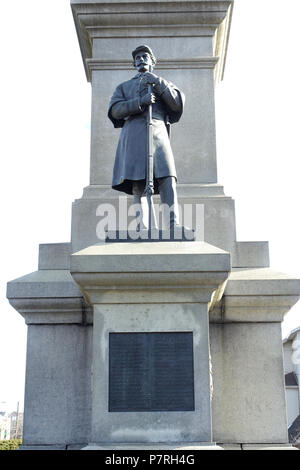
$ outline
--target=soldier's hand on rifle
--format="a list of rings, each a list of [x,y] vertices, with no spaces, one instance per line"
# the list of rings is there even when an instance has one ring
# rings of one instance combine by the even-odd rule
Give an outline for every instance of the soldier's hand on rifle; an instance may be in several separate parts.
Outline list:
[[[156,95],[153,93],[146,93],[141,99],[141,105],[149,105],[156,102]]]
[[[157,84],[159,80],[159,77],[155,74],[151,72],[145,72],[144,75],[143,79],[145,80],[145,83],[152,84]]]

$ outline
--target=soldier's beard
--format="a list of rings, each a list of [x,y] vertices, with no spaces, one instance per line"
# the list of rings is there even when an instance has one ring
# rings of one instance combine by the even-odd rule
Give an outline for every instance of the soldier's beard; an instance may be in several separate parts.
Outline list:
[[[141,64],[136,68],[138,68],[138,72],[143,73],[149,70],[149,65],[147,64]]]

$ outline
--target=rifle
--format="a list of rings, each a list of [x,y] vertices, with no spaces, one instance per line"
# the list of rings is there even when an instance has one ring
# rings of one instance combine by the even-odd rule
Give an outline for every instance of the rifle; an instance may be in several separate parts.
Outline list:
[[[152,106],[151,102],[148,106],[147,123],[147,162],[146,185],[145,191],[146,195],[148,208],[148,231],[151,235],[152,223],[152,196],[154,193],[153,156],[153,131],[152,110]],[[150,83],[148,86],[148,93],[152,93],[152,86]],[[150,67],[148,71],[152,72],[152,67]]]

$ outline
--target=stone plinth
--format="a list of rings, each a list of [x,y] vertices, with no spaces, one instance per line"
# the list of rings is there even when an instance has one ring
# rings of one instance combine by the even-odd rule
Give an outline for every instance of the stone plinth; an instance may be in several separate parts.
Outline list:
[[[69,443],[87,443],[90,430],[90,386],[91,364],[92,326],[88,317],[90,311],[70,274],[69,267],[69,257],[65,255],[70,249],[70,244],[40,245],[39,270],[8,283],[7,294],[10,303],[24,318],[28,328],[27,337],[26,372],[24,409],[23,448],[48,449],[63,449]]]
[[[217,442],[230,443],[262,443],[276,445],[288,443],[285,396],[281,325],[284,316],[299,299],[300,287],[300,280],[268,268],[232,269],[221,302],[210,311],[210,338],[214,386],[214,392],[212,408],[213,422],[213,435]]]
[[[204,243],[192,242],[157,242],[155,243],[126,243],[99,245],[93,246],[72,255],[71,264],[71,273],[87,301],[93,306],[94,314],[92,427],[91,442],[98,443],[129,443],[212,442],[211,415],[211,388],[209,346],[208,308],[220,300],[230,268],[230,257],[228,253]],[[129,411],[115,412],[109,411],[109,401],[111,382],[109,359],[110,355],[110,334],[122,334],[135,333],[164,334],[169,333],[190,334],[193,348],[193,392],[194,400],[189,405],[189,409],[177,409],[166,410],[158,398],[158,408],[133,412]],[[158,373],[155,365],[152,374]],[[168,383],[173,383],[171,374]],[[180,360],[176,365],[176,369],[180,367]]]
[[[195,256],[195,242],[179,242],[173,246],[174,250],[162,258],[161,273],[155,271],[151,252],[132,254],[133,263],[129,263],[117,244],[99,246],[84,251],[83,258],[77,258],[81,270],[87,261],[94,273],[82,272],[80,278],[87,300],[98,305],[95,320],[98,326],[102,320],[110,320],[109,310],[120,312],[120,319],[124,312],[139,310],[140,305],[134,302],[145,285],[147,294],[141,305],[144,315],[147,306],[155,308],[161,305],[161,314],[176,306],[174,313],[184,321],[183,308],[201,312],[201,305],[210,298],[209,289],[220,284],[209,306],[210,330],[210,350],[213,374],[212,421],[212,441],[222,443],[222,448],[230,448],[239,444],[272,444],[275,450],[281,444],[287,442],[287,429],[285,405],[281,335],[281,322],[284,315],[299,298],[300,281],[268,268],[231,269],[226,286],[222,285],[223,273],[226,268],[226,254],[220,255],[217,250],[202,252],[202,265]],[[39,270],[8,283],[7,295],[11,304],[24,318],[28,326],[24,434],[24,448],[48,446],[80,446],[91,442],[92,395],[91,380],[93,341],[93,312],[69,273],[70,259],[64,255],[68,250],[68,244],[40,246]],[[210,286],[204,286],[201,269],[206,268],[219,259],[219,271],[209,272]],[[187,258],[177,250],[183,243],[190,248]],[[139,259],[148,270],[132,273]],[[109,249],[101,264],[96,260],[101,250]],[[172,255],[178,251],[177,272],[172,263]],[[251,251],[251,244],[247,243],[240,254]],[[122,247],[130,251],[134,244],[128,243]],[[154,249],[155,244],[146,244],[149,251]],[[191,267],[191,273],[186,272],[187,261]],[[170,244],[161,242],[165,248]],[[205,319],[203,311],[199,318]],[[121,309],[122,302],[127,305]]]

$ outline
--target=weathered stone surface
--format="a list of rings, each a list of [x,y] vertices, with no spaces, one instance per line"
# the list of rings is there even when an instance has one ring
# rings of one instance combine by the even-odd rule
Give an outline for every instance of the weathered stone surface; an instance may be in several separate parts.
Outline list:
[[[91,350],[92,328],[75,325],[31,325],[28,327],[25,408],[23,442],[24,446],[73,444],[85,442],[90,434],[91,386],[90,376],[91,372]]]
[[[64,270],[68,270],[70,263],[70,257],[72,250],[71,243],[55,243],[51,244],[39,244],[39,256],[38,269],[41,270],[45,269],[48,270],[54,269],[55,270],[61,269]]]
[[[129,244],[124,243],[108,244],[100,244],[92,246],[73,254],[71,260],[71,270],[72,274],[78,272],[101,272],[105,273],[114,272],[183,272],[199,272],[210,273],[226,271],[230,271],[230,257],[228,253],[204,242],[158,242],[154,244],[145,243]]]
[[[275,296],[288,295],[294,296],[300,293],[300,280],[287,274],[276,271],[270,268],[261,268],[253,269],[238,268],[232,270],[226,289],[226,293],[228,296],[241,295],[271,295]]]
[[[232,254],[232,267],[237,268],[254,268],[269,267],[269,246],[268,242],[245,242],[236,242],[233,249]]]
[[[243,323],[211,324],[210,334],[214,392],[212,406],[213,440],[217,442],[230,443],[272,443],[276,444],[288,442],[285,404],[284,381],[281,336],[281,324],[277,323]]]

